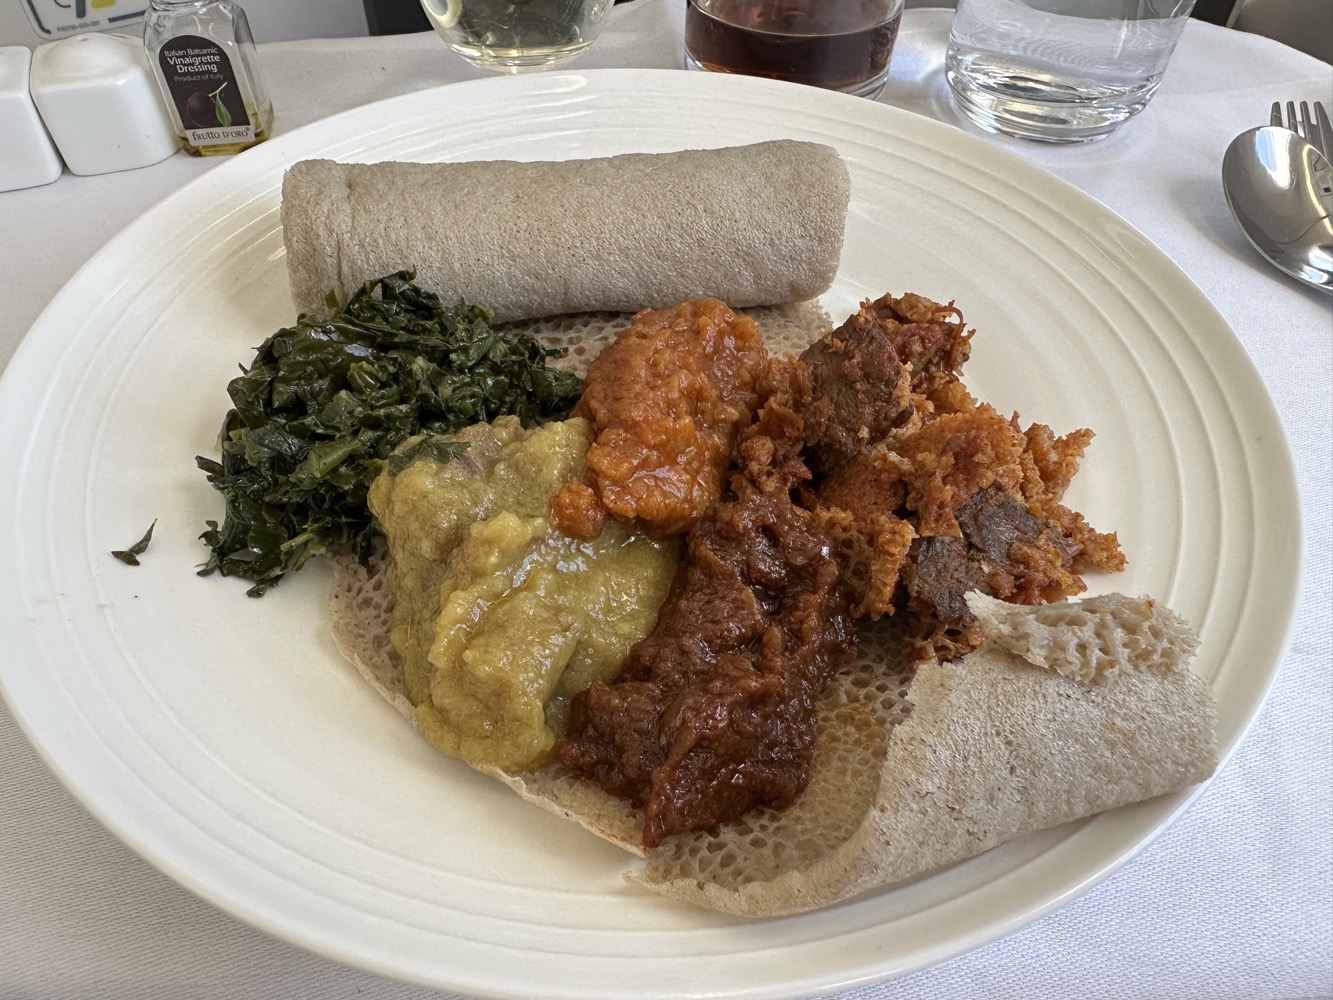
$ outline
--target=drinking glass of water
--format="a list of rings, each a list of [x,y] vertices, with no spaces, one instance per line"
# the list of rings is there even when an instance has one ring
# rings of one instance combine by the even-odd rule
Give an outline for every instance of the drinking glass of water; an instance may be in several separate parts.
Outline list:
[[[423,9],[435,30],[455,52],[472,65],[503,73],[516,73],[555,67],[568,63],[588,48],[600,32],[614,0],[419,0]]]
[[[1159,85],[1195,0],[959,0],[947,49],[946,77],[959,109],[981,128],[1031,140],[1053,143],[1079,143],[1103,137],[1143,109]]]

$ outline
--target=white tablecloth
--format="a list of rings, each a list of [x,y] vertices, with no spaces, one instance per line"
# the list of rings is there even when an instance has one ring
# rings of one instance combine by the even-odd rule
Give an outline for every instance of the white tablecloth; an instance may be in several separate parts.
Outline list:
[[[1222,153],[1233,134],[1265,121],[1272,99],[1329,99],[1333,69],[1278,43],[1191,21],[1157,96],[1146,112],[1107,140],[1082,148],[1048,148],[991,138],[1094,195],[1154,240],[1211,298],[1244,343],[1277,402],[1294,452],[1302,495],[1307,551],[1295,635],[1267,703],[1241,746],[1188,812],[1129,866],[1063,909],[983,949],[915,974],[847,994],[860,1000],[894,997],[1207,998],[1282,1000],[1333,996],[1333,536],[1330,498],[1333,494],[1333,312],[1329,298],[1297,285],[1259,260],[1232,223],[1217,179]],[[266,936],[192,896],[113,839],[66,794],[0,706],[0,998],[160,998],[423,998],[439,994],[349,969]],[[0,366],[7,362],[30,323],[76,269],[126,223],[214,163],[180,154],[148,169],[93,177],[66,176],[47,187],[0,194]],[[267,44],[259,52],[277,110],[276,134],[370,101],[479,75],[427,35]],[[956,124],[941,71],[950,12],[914,9],[905,15],[883,101]],[[637,0],[616,8],[608,31],[575,67],[680,66],[682,0]]]

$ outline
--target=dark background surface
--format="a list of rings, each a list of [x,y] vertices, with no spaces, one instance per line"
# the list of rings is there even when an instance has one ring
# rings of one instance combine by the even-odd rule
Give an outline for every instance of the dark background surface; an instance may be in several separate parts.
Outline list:
[[[427,30],[431,27],[417,0],[363,0],[370,35],[381,35],[407,33]]]

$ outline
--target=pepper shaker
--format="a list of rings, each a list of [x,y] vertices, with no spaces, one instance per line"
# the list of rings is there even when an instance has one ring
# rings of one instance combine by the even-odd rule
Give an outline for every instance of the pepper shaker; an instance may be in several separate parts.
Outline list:
[[[31,96],[29,81],[31,52],[28,48],[19,46],[0,47],[0,135],[4,135],[4,143],[0,147],[0,192],[48,184],[61,177],[63,165]]]
[[[173,154],[179,146],[138,39],[118,34],[84,34],[41,45],[33,54],[30,77],[32,97],[70,171],[79,176],[146,167]]]

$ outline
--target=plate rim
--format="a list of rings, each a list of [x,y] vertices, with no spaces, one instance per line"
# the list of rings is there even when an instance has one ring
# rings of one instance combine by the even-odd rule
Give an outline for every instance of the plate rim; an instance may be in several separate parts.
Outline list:
[[[370,117],[450,91],[456,95],[468,90],[548,91],[574,79],[596,86],[606,78],[608,88],[629,88],[628,79],[672,89],[684,79],[699,81],[685,86],[757,88],[781,95],[796,87],[804,98],[842,108],[877,109],[868,113],[911,124],[942,140],[980,151],[1006,169],[1039,176],[1075,201],[1114,217],[1141,242],[1141,249],[1169,265],[1171,278],[1195,298],[1187,306],[1206,309],[1208,322],[1229,332],[1233,360],[1244,360],[1269,424],[1279,432],[1280,455],[1270,457],[1285,475],[1287,499],[1296,524],[1294,549],[1298,556],[1290,573],[1285,617],[1262,688],[1234,737],[1225,745],[1218,770],[1224,767],[1261,711],[1293,635],[1305,549],[1300,540],[1303,530],[1290,445],[1268,389],[1235,333],[1194,282],[1142,233],[1083,191],[1015,154],[946,124],[893,107],[769,81],[685,73],[675,70],[596,69],[528,77],[483,78],[408,93],[345,111],[275,137],[251,152],[290,163],[286,151],[347,121]],[[0,689],[25,735],[64,785],[106,827],[149,862],[189,889],[227,912],[289,943],[387,976],[451,988],[461,987],[404,974],[402,968],[382,966],[368,955],[359,960],[243,907],[238,902],[150,846],[142,834],[106,808],[93,790],[81,787],[11,693],[9,671],[0,663]],[[264,161],[255,158],[225,162],[180,187],[117,234],[80,267],[33,324],[0,378],[0,414],[7,409],[21,379],[42,373],[43,351],[54,334],[43,333],[84,289],[89,279],[123,243],[132,243],[136,233],[179,203],[186,203],[215,186],[224,188],[233,175],[265,175]],[[1148,835],[1140,838],[1114,860],[1019,918],[988,929],[918,964],[892,972],[897,975],[969,951],[1005,935],[1076,898],[1128,863],[1171,825],[1207,787],[1206,783],[1169,797],[1170,807]],[[799,984],[804,989],[822,993],[885,978],[870,968],[841,981]],[[783,995],[759,990],[715,994],[756,997]],[[492,995],[472,984],[462,987],[482,995]],[[6,436],[0,432],[0,451]]]

